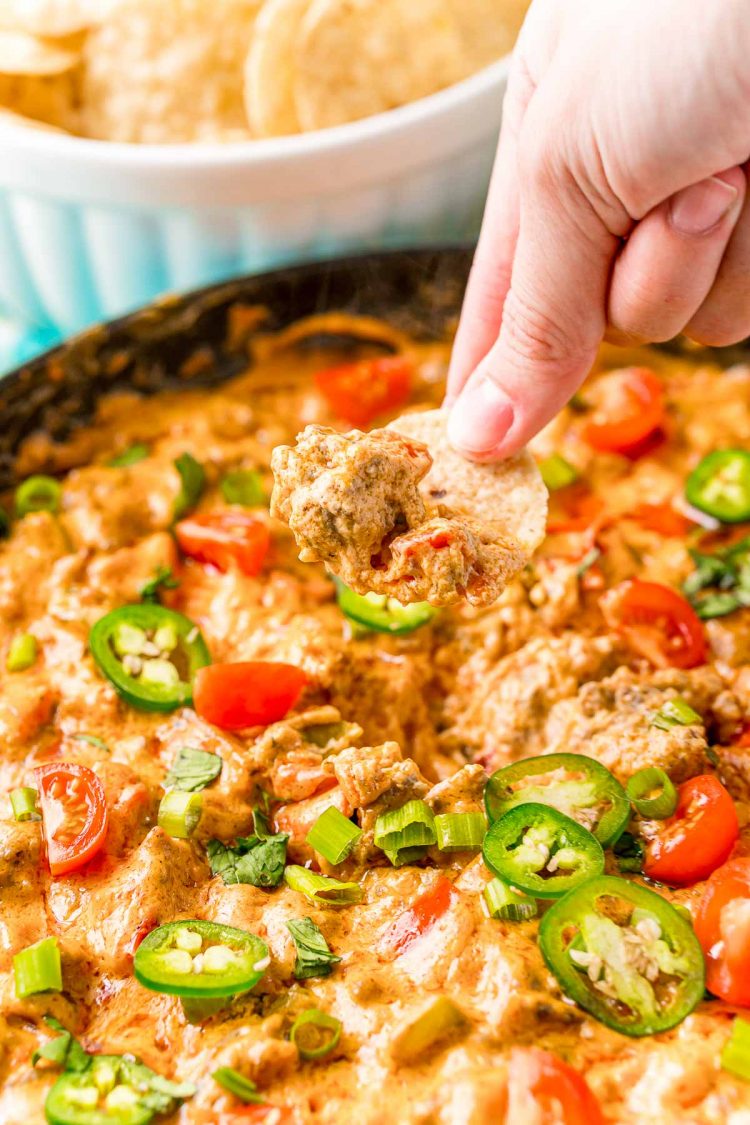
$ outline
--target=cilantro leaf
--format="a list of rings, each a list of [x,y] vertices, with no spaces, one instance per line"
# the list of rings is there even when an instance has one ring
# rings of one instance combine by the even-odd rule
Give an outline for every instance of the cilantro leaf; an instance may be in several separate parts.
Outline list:
[[[286,924],[295,944],[297,954],[294,969],[294,975],[297,980],[328,976],[332,971],[335,964],[340,962],[341,958],[330,951],[325,938],[317,925],[308,917],[296,920],[288,920]]]
[[[148,457],[150,453],[149,446],[144,443],[135,443],[111,459],[108,463],[110,467],[127,467],[137,463]]]
[[[171,567],[159,565],[152,578],[147,581],[141,588],[139,592],[141,601],[150,604],[159,604],[161,590],[169,590],[179,588],[180,582],[174,576]]]
[[[63,1025],[53,1017],[47,1016],[44,1020],[50,1028],[59,1033],[56,1037],[46,1042],[32,1054],[32,1066],[36,1066],[41,1059],[48,1061],[68,1071],[83,1072],[89,1067],[92,1057]]]
[[[183,792],[197,792],[203,789],[220,775],[223,764],[220,755],[189,747],[183,747],[179,751],[176,759],[165,778],[164,785],[165,789],[176,789]]]
[[[273,887],[278,885],[283,877],[286,860],[286,848],[289,837],[286,833],[269,834],[266,818],[257,808],[253,813],[255,834],[248,837],[238,837],[234,847],[230,847],[214,839],[207,843],[207,853],[212,875],[221,875],[225,884],[245,883],[260,887]]]
[[[175,520],[179,519],[195,506],[203,491],[206,481],[205,469],[189,452],[184,452],[174,460],[174,466],[181,478],[181,488],[174,504],[173,515]]]
[[[683,590],[701,619],[710,619],[727,615],[744,606],[750,605],[750,536],[735,544],[713,555],[704,554],[696,550],[689,551],[695,567],[683,584]]]

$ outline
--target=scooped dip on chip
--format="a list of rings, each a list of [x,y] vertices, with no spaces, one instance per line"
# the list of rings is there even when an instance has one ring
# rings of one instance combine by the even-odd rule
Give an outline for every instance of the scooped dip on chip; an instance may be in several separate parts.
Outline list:
[[[531,455],[526,451],[495,465],[479,465],[467,462],[447,443],[445,411],[435,410],[397,418],[387,429],[343,433],[311,424],[298,436],[296,445],[275,448],[271,462],[275,481],[270,512],[287,523],[294,534],[303,562],[323,561],[334,574],[358,593],[373,592],[390,596],[404,604],[425,601],[441,607],[464,599],[477,606],[491,604],[528,561],[545,534],[547,492]]]

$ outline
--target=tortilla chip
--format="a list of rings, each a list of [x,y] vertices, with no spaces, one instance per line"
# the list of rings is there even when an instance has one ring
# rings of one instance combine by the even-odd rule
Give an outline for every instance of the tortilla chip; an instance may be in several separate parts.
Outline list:
[[[447,0],[449,9],[459,31],[466,60],[466,76],[474,73],[511,52],[529,5],[529,0]]]
[[[18,119],[34,119],[37,123],[68,132],[78,132],[80,125],[80,67],[67,73],[48,75],[16,75],[0,74],[0,106],[9,111]]]
[[[465,76],[467,65],[458,29],[445,0],[314,0],[303,21],[296,52],[295,102],[302,129],[311,130],[338,125],[382,112],[430,94]]]
[[[89,34],[85,50],[86,68],[84,95],[86,132],[93,137],[124,142],[159,143],[242,140],[250,137],[243,100],[243,69],[260,0],[122,0],[106,21]]]
[[[283,136],[299,132],[300,128],[294,97],[295,70],[294,65],[295,49],[302,21],[310,6],[310,0],[266,0],[256,22],[245,70],[245,101],[248,118],[254,135],[261,137]]]
[[[74,69],[80,61],[80,53],[58,45],[50,40],[46,40],[18,31],[10,31],[0,30],[0,75],[23,75],[46,76],[62,74]]]

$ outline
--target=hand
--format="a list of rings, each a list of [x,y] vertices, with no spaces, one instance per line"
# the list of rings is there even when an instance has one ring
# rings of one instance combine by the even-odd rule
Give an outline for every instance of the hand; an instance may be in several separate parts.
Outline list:
[[[730,344],[750,334],[750,201],[746,202],[746,166],[750,151],[750,11],[745,0],[533,0],[513,58],[497,160],[450,371],[447,403],[452,406],[449,433],[454,445],[473,460],[496,460],[521,448],[567,401],[585,378],[604,334],[616,342],[657,342],[683,332],[705,344]]]

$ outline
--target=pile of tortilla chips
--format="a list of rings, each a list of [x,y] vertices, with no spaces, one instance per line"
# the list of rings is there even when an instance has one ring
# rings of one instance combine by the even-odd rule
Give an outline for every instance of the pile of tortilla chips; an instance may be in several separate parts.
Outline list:
[[[425,96],[461,80],[510,51],[529,0],[20,0],[0,0],[0,113],[35,125],[104,140],[139,143],[224,142],[292,134],[333,126],[375,114]]]

